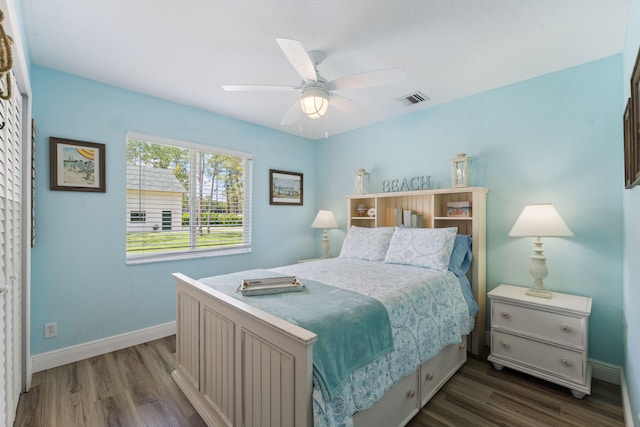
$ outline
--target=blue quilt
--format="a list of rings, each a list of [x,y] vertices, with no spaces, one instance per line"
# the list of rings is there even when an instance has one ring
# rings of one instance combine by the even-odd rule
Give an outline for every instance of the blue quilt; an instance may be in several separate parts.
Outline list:
[[[337,288],[312,280],[303,280],[305,287],[304,291],[276,294],[245,296],[235,291],[244,279],[254,279],[281,276],[277,273],[258,269],[201,279],[200,282],[255,307],[293,323],[317,334],[318,339],[313,348],[313,364],[314,378],[321,389],[326,400],[330,401],[335,397],[336,391],[343,387],[350,374],[359,368],[364,367],[378,357],[393,350],[393,342],[391,326],[386,308],[380,301],[353,291]]]

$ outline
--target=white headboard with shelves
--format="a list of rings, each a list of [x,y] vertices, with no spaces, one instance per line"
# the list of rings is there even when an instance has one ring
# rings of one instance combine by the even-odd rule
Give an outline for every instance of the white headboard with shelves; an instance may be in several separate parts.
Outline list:
[[[417,215],[421,215],[423,227],[432,228],[458,227],[458,234],[466,234],[472,237],[473,260],[469,278],[472,286],[474,296],[480,308],[476,321],[476,328],[471,337],[471,352],[478,355],[482,350],[485,344],[486,298],[486,196],[488,189],[481,187],[469,187],[467,188],[458,188],[370,194],[349,196],[347,199],[348,227],[353,225],[363,227],[386,227],[396,225],[396,208],[401,211],[410,210]],[[447,216],[447,202],[470,201],[470,216]],[[375,216],[368,216],[367,212],[370,208],[375,208]],[[360,204],[366,206],[364,211],[357,209]]]

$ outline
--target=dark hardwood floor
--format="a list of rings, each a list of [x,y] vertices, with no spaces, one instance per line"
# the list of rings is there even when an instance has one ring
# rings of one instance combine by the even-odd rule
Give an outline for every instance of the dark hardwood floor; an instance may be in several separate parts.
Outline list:
[[[559,427],[578,426],[624,426],[624,419],[620,387],[597,379],[592,379],[592,394],[580,399],[574,398],[568,389],[507,368],[498,371],[484,358],[469,357],[468,361],[422,409],[409,423],[407,427],[430,426],[555,426]]]
[[[205,426],[203,421],[170,376],[171,371],[175,369],[175,336],[165,338],[33,374],[32,389],[21,396],[14,426],[45,427],[104,426]]]
[[[15,426],[46,427],[97,426],[149,426],[153,427],[176,426],[204,426],[204,423],[169,375],[175,366],[175,337],[172,336],[34,374],[31,390],[20,398]],[[581,400],[573,398],[567,389],[505,368],[501,373],[493,369],[485,358],[472,358],[414,418],[407,426],[624,426],[619,387],[594,379],[592,386],[592,394]]]

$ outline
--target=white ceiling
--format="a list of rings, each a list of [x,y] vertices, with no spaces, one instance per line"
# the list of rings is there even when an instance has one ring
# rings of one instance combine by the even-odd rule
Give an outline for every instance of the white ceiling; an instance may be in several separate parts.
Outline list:
[[[622,52],[631,0],[203,0],[22,0],[23,14],[32,63],[290,133],[314,139],[332,135],[554,71]],[[297,92],[224,92],[222,84],[264,84],[299,85],[301,80],[274,40],[278,37],[300,40],[307,50],[322,50],[327,56],[318,69],[327,80],[351,74],[400,66],[406,71],[406,81],[399,85],[340,92],[372,112],[365,118],[354,118],[332,108],[326,121],[304,118],[295,125],[284,127],[279,122],[298,97]],[[399,100],[416,91],[424,92],[431,100],[411,107]]]

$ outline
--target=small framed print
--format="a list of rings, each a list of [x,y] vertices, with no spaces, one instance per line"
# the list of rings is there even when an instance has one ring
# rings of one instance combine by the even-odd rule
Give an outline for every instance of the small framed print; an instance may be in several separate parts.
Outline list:
[[[625,188],[629,189],[633,187],[634,178],[636,171],[636,166],[635,161],[636,157],[634,151],[633,138],[632,138],[634,130],[632,125],[633,119],[631,99],[629,99],[626,106],[623,117],[624,133],[624,153],[625,175]]]
[[[279,170],[269,169],[270,179],[270,205],[303,205],[303,174],[299,173],[282,171]]]
[[[50,137],[50,190],[93,192],[106,192],[105,173],[105,145],[103,144]]]

